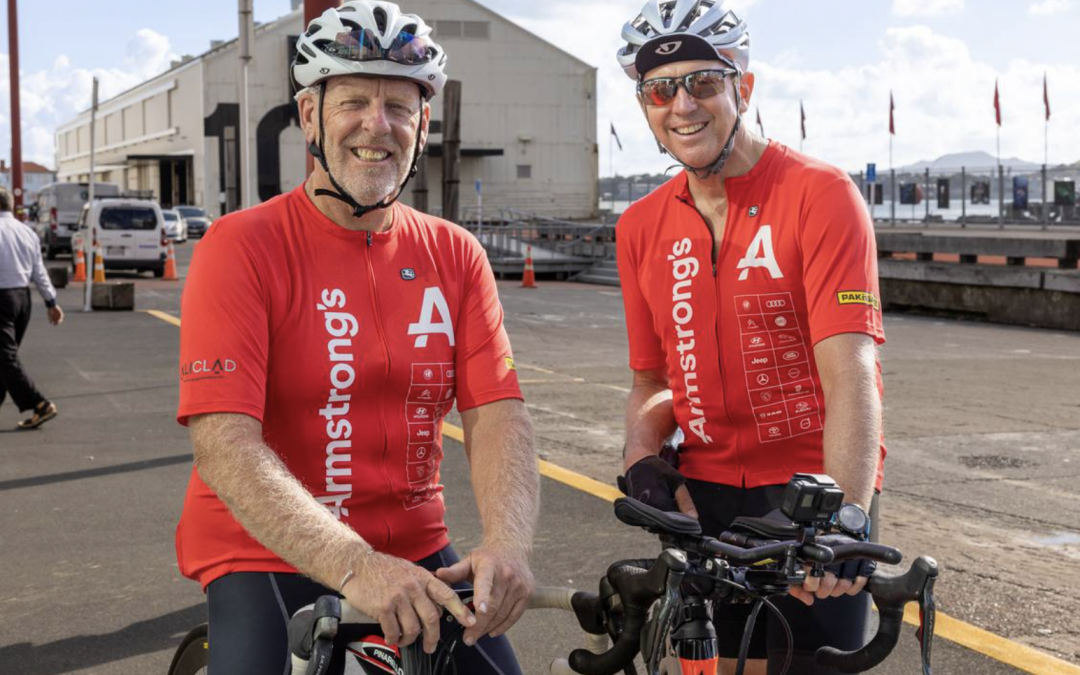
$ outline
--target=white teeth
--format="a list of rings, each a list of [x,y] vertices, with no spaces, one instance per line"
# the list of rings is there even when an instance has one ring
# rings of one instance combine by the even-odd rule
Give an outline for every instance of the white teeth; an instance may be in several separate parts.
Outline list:
[[[700,123],[694,125],[678,128],[674,130],[676,134],[683,135],[689,135],[697,132],[704,128],[707,125],[704,123]]]
[[[369,161],[381,161],[391,154],[385,151],[380,151],[365,149],[355,149],[353,152],[359,159]]]

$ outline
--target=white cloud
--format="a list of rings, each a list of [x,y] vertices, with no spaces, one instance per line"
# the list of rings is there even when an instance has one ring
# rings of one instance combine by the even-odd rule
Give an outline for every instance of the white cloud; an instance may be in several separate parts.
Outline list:
[[[1072,6],[1071,0],[1041,0],[1041,1],[1030,4],[1027,12],[1032,15],[1049,15],[1061,13],[1069,11]]]
[[[97,69],[72,68],[69,58],[61,54],[55,59],[51,68],[32,72],[21,71],[20,101],[21,105],[24,161],[33,161],[55,169],[54,129],[91,105],[92,79],[96,76],[99,80],[99,100],[106,100],[166,70],[172,60],[180,58],[170,50],[169,38],[148,29],[141,29],[127,43],[125,68]],[[10,121],[6,115],[0,118],[0,148],[10,148]],[[9,109],[10,83],[5,77],[0,83],[0,99],[5,111]],[[8,56],[0,53],[0,70],[7,71]]]
[[[964,9],[964,0],[893,0],[892,11],[894,15],[904,17],[923,17],[938,16],[958,13]]]

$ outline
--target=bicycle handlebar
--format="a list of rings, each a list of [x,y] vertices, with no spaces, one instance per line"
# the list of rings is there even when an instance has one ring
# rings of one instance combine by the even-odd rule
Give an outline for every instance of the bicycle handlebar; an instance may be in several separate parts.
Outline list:
[[[904,613],[904,606],[909,602],[916,601],[920,602],[920,627],[916,635],[920,642],[924,675],[930,675],[930,660],[936,608],[933,601],[932,590],[938,574],[938,566],[933,558],[924,556],[917,559],[906,573],[892,576],[884,576],[876,573],[870,577],[867,586],[879,610],[879,626],[877,632],[868,644],[857,650],[845,652],[832,647],[821,647],[816,653],[816,659],[819,664],[847,673],[856,673],[868,670],[880,664],[891,652],[897,643]]]

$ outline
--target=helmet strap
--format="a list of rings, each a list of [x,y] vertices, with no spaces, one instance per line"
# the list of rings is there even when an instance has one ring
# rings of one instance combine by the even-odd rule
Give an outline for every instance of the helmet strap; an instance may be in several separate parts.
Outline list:
[[[373,211],[387,208],[399,199],[409,181],[417,172],[417,165],[421,152],[421,135],[419,125],[417,130],[412,161],[409,172],[392,198],[388,197],[375,204],[369,205],[362,205],[337,182],[330,169],[326,158],[325,147],[324,119],[323,115],[326,81],[320,83],[318,112],[319,120],[319,134],[317,147],[313,142],[309,147],[309,151],[320,163],[334,189],[330,190],[319,188],[314,191],[315,196],[328,196],[343,202],[354,210],[352,215],[359,219]],[[420,93],[423,99],[423,87]]]

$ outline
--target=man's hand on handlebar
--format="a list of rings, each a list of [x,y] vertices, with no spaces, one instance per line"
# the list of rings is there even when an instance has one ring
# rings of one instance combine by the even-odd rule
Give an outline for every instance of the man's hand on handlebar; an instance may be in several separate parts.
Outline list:
[[[357,609],[378,620],[388,644],[404,646],[411,644],[422,631],[424,652],[434,653],[438,645],[441,609],[445,608],[465,627],[475,626],[477,619],[448,585],[412,562],[388,555],[374,553],[363,558],[363,565],[341,590],[346,600]]]
[[[678,511],[696,519],[698,514],[682,474],[668,462],[656,455],[649,455],[637,461],[626,470],[626,474],[618,480],[619,488],[628,496],[662,511]]]
[[[865,576],[857,576],[853,578],[844,578],[831,571],[826,571],[823,577],[812,576],[808,567],[807,576],[802,586],[791,586],[788,593],[808,606],[812,605],[816,599],[823,599],[845,595],[856,595],[864,589],[872,570]],[[872,561],[851,561],[844,564],[844,568],[850,566],[857,569],[860,567],[859,563]]]
[[[471,552],[462,560],[452,566],[435,571],[437,578],[443,582],[451,584],[468,581],[474,585],[473,603],[477,619],[475,625],[463,624],[466,628],[463,638],[466,645],[473,646],[480,637],[487,635],[497,637],[504,633],[520,619],[535,587],[534,579],[525,554],[492,545],[482,545]]]

